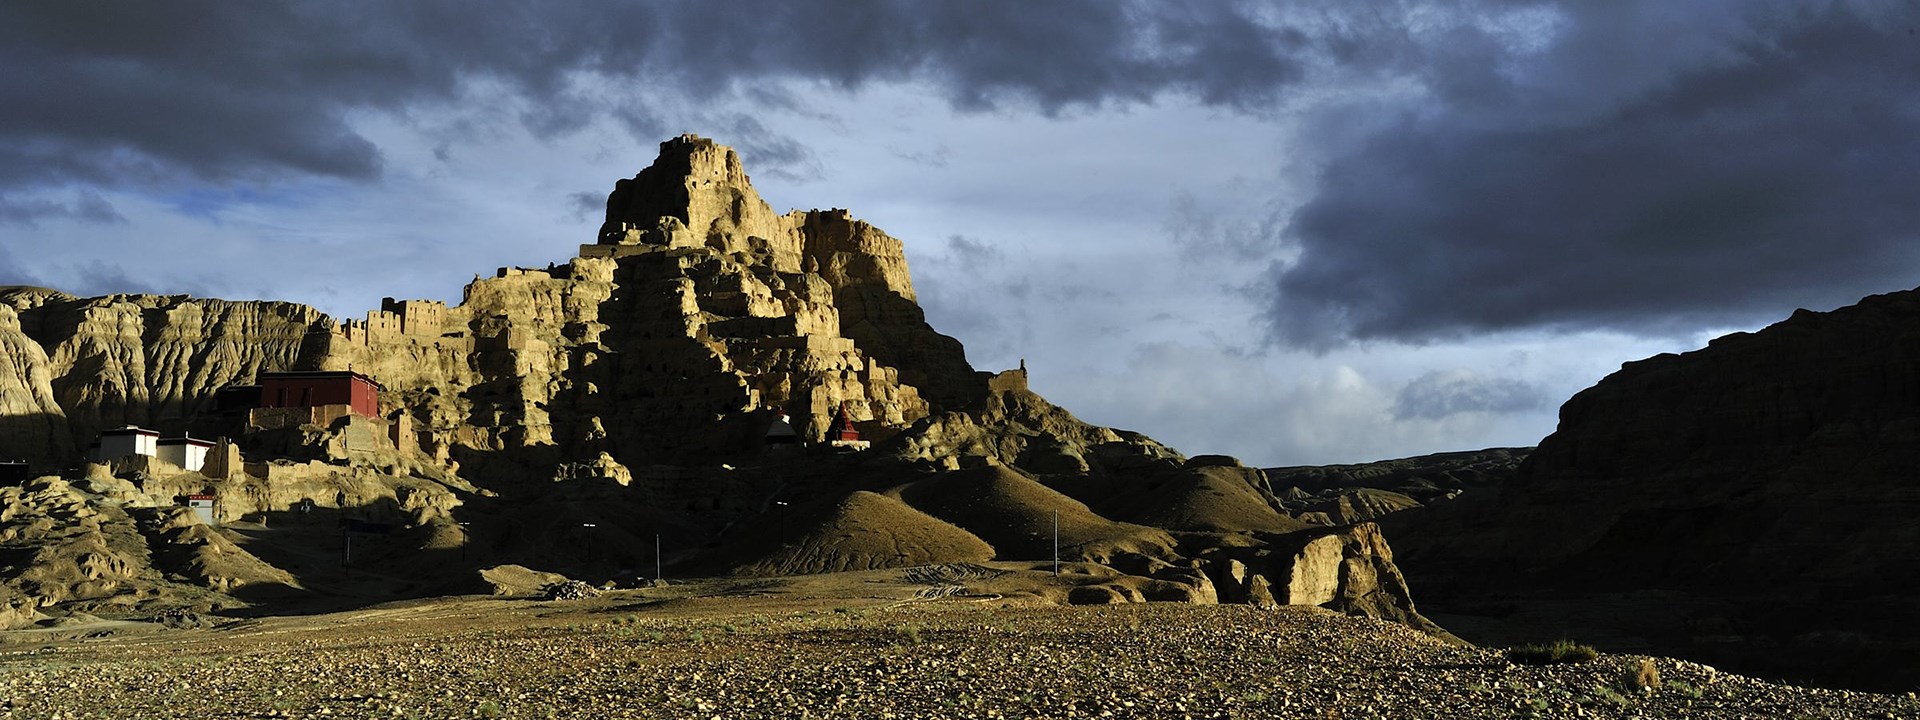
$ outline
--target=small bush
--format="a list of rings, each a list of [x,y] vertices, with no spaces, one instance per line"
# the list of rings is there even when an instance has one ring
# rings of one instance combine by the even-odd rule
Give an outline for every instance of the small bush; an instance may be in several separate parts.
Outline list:
[[[1597,658],[1597,651],[1590,646],[1575,643],[1569,640],[1563,639],[1547,645],[1530,645],[1511,648],[1506,653],[1507,660],[1512,663],[1528,665],[1543,665],[1586,662]]]
[[[1627,679],[1627,683],[1631,688],[1645,692],[1660,689],[1662,682],[1660,674],[1654,660],[1647,658],[1642,660],[1634,671],[1630,673]]]

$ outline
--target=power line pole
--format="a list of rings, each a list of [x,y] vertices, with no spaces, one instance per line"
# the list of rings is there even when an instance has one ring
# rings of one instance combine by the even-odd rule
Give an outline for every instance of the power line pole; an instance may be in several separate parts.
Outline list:
[[[1057,509],[1053,511],[1053,574],[1057,577],[1060,573],[1059,538],[1059,513]]]

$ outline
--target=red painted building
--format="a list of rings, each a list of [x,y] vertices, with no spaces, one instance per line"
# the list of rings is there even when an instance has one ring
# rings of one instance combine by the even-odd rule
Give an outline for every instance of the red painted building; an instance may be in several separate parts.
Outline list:
[[[354,414],[370,417],[379,417],[379,385],[369,377],[351,371],[264,372],[259,376],[260,408],[293,408],[344,405],[350,406]]]
[[[843,402],[837,409],[830,423],[825,439],[828,443],[844,443],[861,441],[861,437],[852,420]]]

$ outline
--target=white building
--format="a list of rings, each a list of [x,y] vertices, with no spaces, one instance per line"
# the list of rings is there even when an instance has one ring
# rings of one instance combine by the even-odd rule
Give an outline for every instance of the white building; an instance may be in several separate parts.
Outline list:
[[[99,463],[133,455],[158,456],[159,432],[132,426],[126,426],[102,431],[96,455],[91,459]]]
[[[206,456],[214,444],[209,441],[185,437],[160,439],[157,444],[158,458],[188,471],[198,471],[203,468]]]
[[[186,496],[186,504],[201,523],[209,525],[216,525],[216,496],[208,494],[195,494]]]

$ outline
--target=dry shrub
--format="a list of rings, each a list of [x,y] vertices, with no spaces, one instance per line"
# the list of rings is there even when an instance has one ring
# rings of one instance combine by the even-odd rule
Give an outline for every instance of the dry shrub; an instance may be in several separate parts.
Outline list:
[[[1570,640],[1563,639],[1547,645],[1531,645],[1515,647],[1508,650],[1506,656],[1509,661],[1517,664],[1540,665],[1586,662],[1597,658],[1597,651],[1590,646],[1575,643]]]
[[[1633,672],[1629,674],[1628,681],[1629,687],[1643,691],[1657,690],[1662,686],[1662,680],[1655,661],[1650,658],[1643,658]]]

